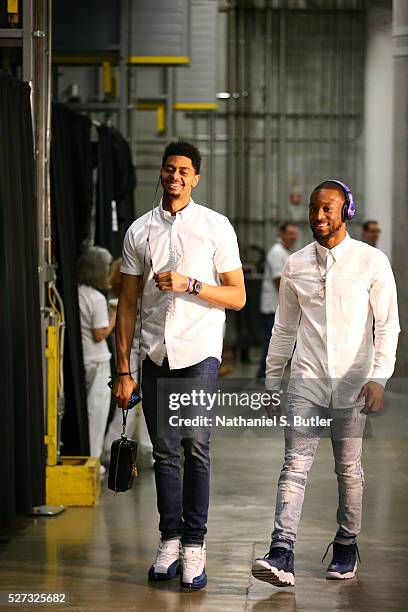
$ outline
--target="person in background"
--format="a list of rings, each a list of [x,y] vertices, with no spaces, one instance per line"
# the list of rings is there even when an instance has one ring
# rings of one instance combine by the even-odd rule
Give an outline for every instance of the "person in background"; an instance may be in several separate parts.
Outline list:
[[[87,249],[78,260],[78,293],[83,354],[85,373],[90,450],[91,456],[100,458],[103,450],[104,438],[110,406],[111,393],[107,383],[111,375],[110,360],[111,356],[106,339],[115,327],[116,311],[109,307],[105,296],[100,292],[109,290],[109,273],[112,256],[106,249],[96,246]],[[105,473],[105,468],[101,464],[101,474]]]
[[[374,220],[369,220],[363,223],[362,230],[362,241],[376,248],[381,232],[381,230],[378,222]]]
[[[285,222],[279,227],[279,236],[276,241],[267,254],[265,265],[261,294],[260,310],[262,315],[264,331],[264,338],[262,354],[257,374],[257,378],[265,378],[266,357],[268,352],[269,343],[274,322],[276,310],[278,305],[278,296],[280,280],[283,268],[289,256],[298,237],[298,229],[295,223]]]

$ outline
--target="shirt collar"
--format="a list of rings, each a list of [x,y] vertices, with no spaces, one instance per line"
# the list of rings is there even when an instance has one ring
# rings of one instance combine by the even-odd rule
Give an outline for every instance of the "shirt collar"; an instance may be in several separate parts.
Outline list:
[[[350,245],[351,239],[347,231],[345,238],[337,245],[333,249],[328,249],[317,242],[315,242],[317,250],[320,256],[325,260],[330,252],[330,254],[336,262]]]
[[[168,211],[163,208],[163,202],[162,197],[159,204],[159,209],[162,219],[172,222],[174,221],[176,217],[183,219],[191,215],[196,205],[196,204],[191,197],[187,206],[181,210],[177,212],[174,216]]]

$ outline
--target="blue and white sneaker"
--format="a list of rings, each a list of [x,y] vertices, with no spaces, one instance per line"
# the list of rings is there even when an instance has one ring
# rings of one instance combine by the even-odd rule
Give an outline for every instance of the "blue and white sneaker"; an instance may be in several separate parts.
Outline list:
[[[326,578],[329,579],[342,580],[354,578],[356,574],[357,562],[357,556],[361,563],[361,561],[357,545],[356,543],[346,545],[333,541],[328,546],[325,554],[322,560],[322,563],[330,547],[333,543],[333,558],[326,571]]]
[[[205,571],[206,559],[206,546],[205,542],[201,545],[189,546],[183,546],[181,559],[182,561],[182,574],[180,584],[182,591],[190,591],[199,590],[205,587],[207,583],[207,576]]]
[[[168,580],[173,578],[180,573],[180,560],[181,548],[180,539],[173,539],[169,540],[161,540],[158,549],[155,561],[148,571],[148,579],[154,581]]]
[[[255,559],[252,565],[252,575],[259,580],[267,582],[278,587],[289,587],[295,585],[294,560],[294,555],[293,550],[281,547],[271,547],[269,551],[264,558],[259,558]]]

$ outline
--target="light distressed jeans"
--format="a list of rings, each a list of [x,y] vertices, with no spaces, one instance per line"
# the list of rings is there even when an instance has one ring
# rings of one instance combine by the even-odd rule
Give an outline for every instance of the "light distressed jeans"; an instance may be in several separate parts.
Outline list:
[[[353,543],[361,528],[361,519],[364,475],[361,463],[362,447],[362,440],[366,418],[360,411],[362,406],[351,409],[331,409],[320,406],[298,396],[288,395],[287,416],[290,425],[285,428],[285,458],[278,484],[274,529],[272,535],[272,546],[280,546],[291,549],[295,542],[301,513],[308,474],[313,462],[320,437],[324,429],[324,426],[295,426],[293,417],[297,415],[304,419],[310,417],[331,418],[330,431],[338,485],[339,497],[337,516],[338,530],[334,540],[343,544]],[[324,506],[324,499],[322,499],[322,509]]]

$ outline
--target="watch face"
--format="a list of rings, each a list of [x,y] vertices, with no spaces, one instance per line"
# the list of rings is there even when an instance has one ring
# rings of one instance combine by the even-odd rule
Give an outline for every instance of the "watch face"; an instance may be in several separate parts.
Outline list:
[[[202,283],[199,281],[198,280],[195,284],[195,293],[197,294],[201,291],[202,287]]]

